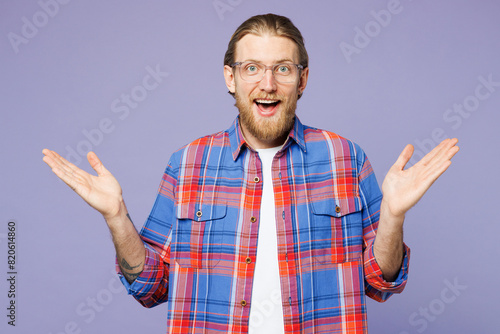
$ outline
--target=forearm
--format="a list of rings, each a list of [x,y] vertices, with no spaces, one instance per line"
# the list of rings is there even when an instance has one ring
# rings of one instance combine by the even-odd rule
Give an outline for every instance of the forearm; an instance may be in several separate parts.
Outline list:
[[[124,276],[130,284],[140,275],[144,268],[144,266],[146,253],[144,245],[129,215],[123,200],[122,200],[119,212],[113,217],[109,217],[105,218],[111,233],[116,252],[118,263]]]
[[[400,270],[403,258],[404,249],[403,242],[403,230],[404,216],[396,216],[391,213],[386,203],[382,200],[379,223],[377,233],[374,244],[374,252],[375,258],[383,274],[384,279],[391,282],[395,280]]]

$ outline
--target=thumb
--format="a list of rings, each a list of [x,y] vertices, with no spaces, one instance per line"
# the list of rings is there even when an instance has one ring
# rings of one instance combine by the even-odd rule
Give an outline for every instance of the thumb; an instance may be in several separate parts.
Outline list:
[[[397,160],[393,166],[399,170],[403,170],[413,155],[414,149],[413,145],[409,144],[408,143],[399,156]]]
[[[97,172],[98,176],[103,176],[107,174],[109,174],[109,172],[104,166],[100,160],[94,152],[90,151],[89,153],[88,151],[87,158],[89,163],[93,169]]]

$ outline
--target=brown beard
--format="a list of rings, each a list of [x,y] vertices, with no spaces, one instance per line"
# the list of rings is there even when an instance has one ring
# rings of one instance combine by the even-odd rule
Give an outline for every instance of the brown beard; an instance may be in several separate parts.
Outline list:
[[[294,124],[295,112],[297,104],[297,98],[288,100],[284,97],[273,94],[259,95],[250,96],[247,102],[236,90],[235,97],[236,101],[235,106],[239,109],[240,119],[240,123],[249,131],[251,135],[260,140],[268,142],[281,138],[285,138],[292,129]],[[281,101],[279,107],[282,110],[269,118],[262,118],[256,119],[253,113],[254,100],[259,98],[268,99],[278,99]]]

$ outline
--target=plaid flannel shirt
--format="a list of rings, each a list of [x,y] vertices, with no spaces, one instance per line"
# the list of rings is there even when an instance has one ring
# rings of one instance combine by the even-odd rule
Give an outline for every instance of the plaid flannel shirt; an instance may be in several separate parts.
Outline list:
[[[167,333],[248,333],[253,277],[257,247],[262,185],[262,168],[258,153],[246,145],[236,119],[228,130],[198,139],[174,153],[164,173],[152,211],[140,233],[146,248],[146,260],[143,273],[131,284],[120,276],[128,291],[145,307],[152,307],[167,301]],[[409,252],[406,244],[403,265],[395,282],[385,281],[372,251],[379,218],[381,195],[373,170],[364,152],[354,143],[333,133],[305,126],[297,118],[285,144],[275,157],[272,166],[272,179],[275,198],[279,270],[285,333],[367,333],[365,295],[381,302],[403,290],[407,280]]]

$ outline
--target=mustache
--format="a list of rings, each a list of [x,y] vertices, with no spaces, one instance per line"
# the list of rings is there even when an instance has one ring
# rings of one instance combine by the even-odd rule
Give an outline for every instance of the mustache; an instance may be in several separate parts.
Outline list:
[[[285,99],[285,97],[281,95],[275,94],[255,94],[251,96],[250,97],[250,98],[252,101],[258,99],[265,99],[276,100],[280,100],[280,101]]]

